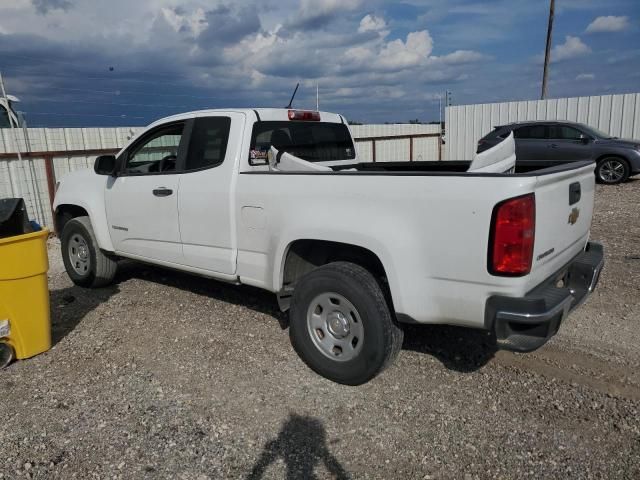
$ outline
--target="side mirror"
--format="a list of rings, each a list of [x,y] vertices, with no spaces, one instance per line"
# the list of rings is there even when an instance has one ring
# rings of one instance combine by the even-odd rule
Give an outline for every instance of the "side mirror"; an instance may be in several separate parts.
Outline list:
[[[116,164],[117,164],[115,155],[101,155],[96,158],[94,165],[94,170],[96,174],[100,175],[104,175],[115,176],[116,172]]]
[[[589,137],[584,134],[580,134],[579,138],[582,143],[584,144],[588,144],[590,141],[591,140],[590,137]]]

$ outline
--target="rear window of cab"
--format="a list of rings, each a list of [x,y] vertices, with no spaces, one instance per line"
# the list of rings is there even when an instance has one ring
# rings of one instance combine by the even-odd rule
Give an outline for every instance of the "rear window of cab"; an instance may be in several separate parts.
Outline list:
[[[259,121],[254,124],[252,134],[249,163],[253,165],[253,160],[265,159],[271,146],[275,147],[279,151],[283,151],[310,162],[322,162],[327,161],[350,160],[355,158],[355,149],[347,126],[343,124],[322,122],[294,121]]]

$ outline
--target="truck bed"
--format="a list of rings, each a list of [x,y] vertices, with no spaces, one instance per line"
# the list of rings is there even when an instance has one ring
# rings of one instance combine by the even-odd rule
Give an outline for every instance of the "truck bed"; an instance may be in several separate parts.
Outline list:
[[[452,161],[420,161],[359,163],[350,165],[332,166],[335,171],[350,169],[355,169],[359,172],[365,172],[369,173],[380,172],[425,175],[452,175],[501,176],[506,174],[484,173],[475,173],[467,172],[471,161],[456,160]],[[588,160],[582,161],[517,161],[514,174],[509,175],[537,176],[547,174],[551,174],[582,167],[593,162]]]
[[[521,297],[551,276],[583,250],[587,242],[594,198],[594,164],[590,162],[539,162],[521,163],[514,174],[465,172],[469,162],[443,161],[439,162],[384,162],[351,164],[333,168],[348,171],[292,172],[262,170],[240,173],[237,186],[238,198],[235,216],[240,217],[238,237],[238,272],[242,282],[276,291],[280,288],[280,260],[293,240],[311,238],[362,246],[375,254],[385,268],[396,311],[420,323],[439,323],[483,327],[486,299],[493,295]],[[502,201],[532,193],[536,196],[536,223],[534,259],[530,274],[518,277],[491,276],[487,268],[493,208]],[[570,204],[570,185],[581,183],[581,198],[578,203]],[[265,220],[259,226],[251,218],[249,208],[259,211]],[[275,272],[255,266],[276,264]],[[576,219],[568,223],[569,215],[575,210]]]

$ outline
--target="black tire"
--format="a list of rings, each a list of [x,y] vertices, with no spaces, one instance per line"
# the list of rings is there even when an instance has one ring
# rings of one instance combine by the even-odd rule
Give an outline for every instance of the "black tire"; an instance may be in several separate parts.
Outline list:
[[[597,182],[610,185],[619,184],[626,181],[630,174],[630,168],[627,161],[619,157],[606,157],[598,161],[595,171]]]
[[[15,352],[12,346],[4,342],[0,342],[0,370],[6,367],[12,362],[15,357]]]
[[[326,378],[338,383],[349,385],[360,385],[367,382],[380,373],[393,362],[402,347],[403,333],[389,307],[382,289],[372,274],[361,266],[347,262],[334,262],[315,269],[301,278],[295,287],[290,310],[290,337],[293,347],[301,358],[312,370]],[[361,324],[363,341],[354,357],[344,361],[338,361],[331,358],[315,343],[319,341],[312,338],[312,327],[308,326],[307,319],[312,303],[319,296],[332,293],[337,294],[347,300],[357,311]],[[355,325],[354,320],[350,319],[352,329]]]
[[[61,244],[63,261],[68,275],[76,285],[89,288],[96,288],[108,285],[112,282],[117,270],[117,261],[99,249],[88,215],[74,218],[66,223],[61,234]],[[84,257],[89,261],[81,264],[76,257],[72,258],[73,253],[69,246],[72,242],[77,243],[84,240],[83,249]]]

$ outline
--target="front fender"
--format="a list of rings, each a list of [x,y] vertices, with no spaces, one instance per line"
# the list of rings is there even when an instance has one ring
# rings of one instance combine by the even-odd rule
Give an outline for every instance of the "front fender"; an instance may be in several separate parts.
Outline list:
[[[53,206],[54,212],[58,212],[59,206],[70,205],[80,207],[88,213],[99,248],[106,251],[114,251],[113,244],[110,236],[105,203],[105,190],[108,176],[98,175],[91,170],[87,169],[72,172],[62,177],[56,193]]]

